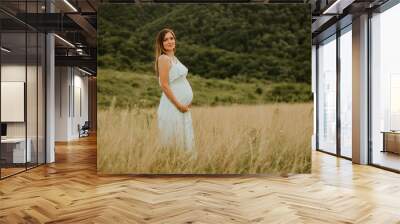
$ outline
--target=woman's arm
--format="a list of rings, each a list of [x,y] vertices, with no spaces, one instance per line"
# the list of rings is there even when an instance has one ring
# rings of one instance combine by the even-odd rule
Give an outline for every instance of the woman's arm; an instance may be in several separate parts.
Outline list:
[[[162,90],[170,101],[175,105],[177,109],[181,111],[183,113],[187,112],[189,110],[188,106],[183,105],[178,102],[171,89],[169,85],[169,77],[170,61],[169,57],[165,55],[161,55],[158,60],[158,68],[160,79],[161,86]]]

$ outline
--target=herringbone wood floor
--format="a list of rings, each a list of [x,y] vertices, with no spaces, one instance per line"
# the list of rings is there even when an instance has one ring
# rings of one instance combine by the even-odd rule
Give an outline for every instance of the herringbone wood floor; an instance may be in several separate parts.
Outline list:
[[[343,223],[400,223],[400,175],[371,167],[352,165],[351,162],[318,152],[313,152],[313,173],[309,175],[295,175],[287,177],[265,176],[189,176],[184,177],[174,176],[98,176],[96,172],[96,139],[92,137],[67,144],[57,144],[56,163],[40,167],[7,179],[0,181],[0,223],[180,223]]]

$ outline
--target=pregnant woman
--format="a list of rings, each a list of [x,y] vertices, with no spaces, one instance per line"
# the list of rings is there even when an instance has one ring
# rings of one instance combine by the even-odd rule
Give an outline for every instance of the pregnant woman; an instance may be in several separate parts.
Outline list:
[[[190,109],[193,96],[192,89],[186,77],[188,73],[188,69],[175,57],[176,46],[175,45],[176,38],[174,32],[170,29],[163,29],[158,34],[156,38],[155,49],[155,70],[159,80],[159,84],[162,90],[162,95],[157,113],[158,117],[158,124],[160,137],[160,141],[163,147],[174,147],[191,151],[194,147],[194,137]]]

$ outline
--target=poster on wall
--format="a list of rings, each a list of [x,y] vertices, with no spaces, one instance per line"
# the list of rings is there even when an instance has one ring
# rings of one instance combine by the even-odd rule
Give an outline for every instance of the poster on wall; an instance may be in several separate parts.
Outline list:
[[[282,174],[309,173],[311,168],[311,138],[313,130],[313,109],[311,87],[311,14],[309,4],[189,4],[101,4],[98,13],[98,109],[97,170],[103,174]]]

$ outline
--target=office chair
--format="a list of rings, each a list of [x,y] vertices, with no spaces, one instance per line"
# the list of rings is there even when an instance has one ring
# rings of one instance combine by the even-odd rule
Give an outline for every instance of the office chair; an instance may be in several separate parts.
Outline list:
[[[87,137],[89,134],[90,124],[89,126],[89,121],[85,121],[84,125],[81,128],[79,124],[78,123],[79,138],[82,137]]]

